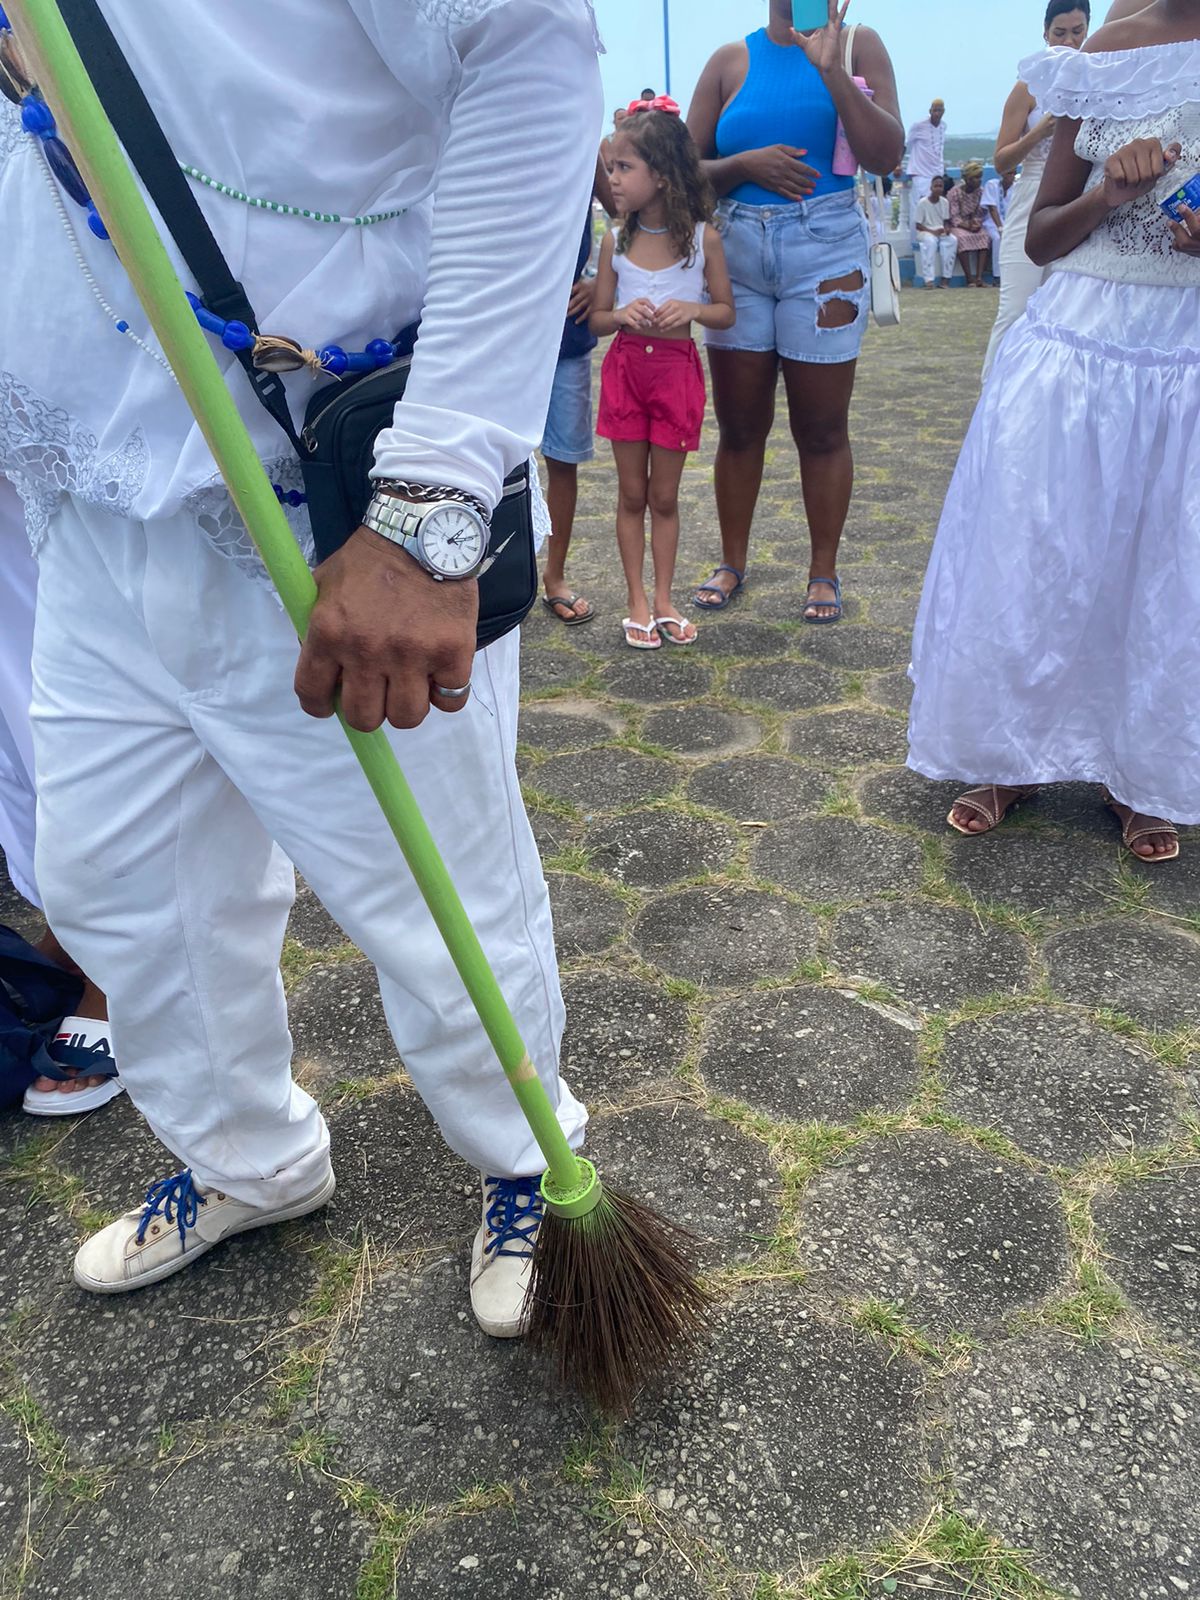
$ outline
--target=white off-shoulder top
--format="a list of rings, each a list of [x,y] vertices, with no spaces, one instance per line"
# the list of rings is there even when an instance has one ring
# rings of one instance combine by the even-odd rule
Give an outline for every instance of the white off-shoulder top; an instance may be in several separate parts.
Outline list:
[[[1088,191],[1102,183],[1106,160],[1134,139],[1151,138],[1182,145],[1182,157],[1174,171],[1174,181],[1181,184],[1200,171],[1200,40],[1117,52],[1090,53],[1062,48],[1042,53],[1021,64],[1021,74],[1042,111],[1081,121],[1075,147],[1079,156],[1093,165]],[[1178,253],[1155,191],[1113,211],[1087,239],[1053,268],[1120,282],[1200,288],[1200,259]]]

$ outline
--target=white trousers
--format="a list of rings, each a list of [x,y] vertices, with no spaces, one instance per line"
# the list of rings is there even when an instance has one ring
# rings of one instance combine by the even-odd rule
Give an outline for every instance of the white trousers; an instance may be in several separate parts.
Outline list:
[[[0,843],[14,887],[35,905],[40,905],[34,877],[36,795],[32,738],[30,726],[31,662],[38,571],[30,549],[21,502],[13,485],[0,476]]]
[[[451,1147],[470,1164],[503,1177],[539,1172],[545,1166],[450,959],[337,723],[305,717],[291,688],[299,645],[273,593],[218,555],[186,513],[143,526],[68,500],[50,528],[42,553],[34,651],[34,737],[39,780],[37,874],[49,918],[66,947],[109,997],[123,1082],[157,1135],[201,1180],[251,1204],[282,1204],[309,1191],[325,1167],[329,1135],[317,1105],[290,1077],[292,1047],[278,962],[295,884],[289,857],[349,936],[377,966],[386,1014],[399,1055]],[[587,1115],[559,1078],[556,1065],[564,1020],[546,885],[515,775],[519,642],[513,634],[476,658],[473,695],[465,710],[391,737],[572,1145],[581,1143]]]
[[[991,241],[991,271],[993,279],[1001,279],[1001,261],[1002,231],[988,215],[984,222],[984,229]]]
[[[926,284],[938,281],[940,263],[940,275],[948,281],[953,278],[957,260],[957,242],[952,235],[941,237],[924,232],[919,232],[917,238],[920,254],[922,278]]]

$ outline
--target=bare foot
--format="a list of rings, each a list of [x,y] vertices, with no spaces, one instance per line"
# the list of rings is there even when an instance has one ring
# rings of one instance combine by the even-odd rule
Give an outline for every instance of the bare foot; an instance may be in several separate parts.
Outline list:
[[[72,1015],[88,1020],[107,1021],[107,998],[98,987],[85,977],[50,929],[36,945],[40,952],[57,965],[84,978],[84,991]],[[103,1076],[77,1076],[65,1081],[41,1077],[35,1080],[32,1087],[39,1092],[54,1092],[69,1094],[97,1086],[107,1081]]]
[[[1174,826],[1165,819],[1140,813],[1106,795],[1106,803],[1121,821],[1124,840],[1131,852],[1144,861],[1157,861],[1176,858],[1179,853],[1179,838]]]
[[[691,622],[674,614],[673,608],[669,608],[656,617],[656,623],[660,632],[670,641],[677,644],[687,644],[692,642],[698,637],[698,630]]]
[[[837,592],[832,582],[824,579],[815,579],[810,581],[808,588],[808,597],[804,610],[804,617],[808,620],[819,620],[836,617],[839,607]],[[825,600],[825,592],[830,597]]]
[[[967,795],[962,796],[951,809],[949,818],[951,825],[968,834],[977,835],[989,832],[999,825],[1018,801],[1026,797],[1030,791],[1019,787],[986,786],[968,793],[978,797],[978,810],[975,804],[966,805]]]
[[[723,597],[730,596],[739,585],[739,580],[736,574],[725,568],[713,574],[702,590],[698,590],[695,595],[695,604],[705,608],[721,608],[724,603]],[[715,588],[720,593],[712,593]]]
[[[593,616],[593,608],[583,596],[574,596],[564,580],[555,581],[546,576],[543,580],[546,600],[553,609],[554,615],[561,621],[570,622],[572,618],[582,621]]]

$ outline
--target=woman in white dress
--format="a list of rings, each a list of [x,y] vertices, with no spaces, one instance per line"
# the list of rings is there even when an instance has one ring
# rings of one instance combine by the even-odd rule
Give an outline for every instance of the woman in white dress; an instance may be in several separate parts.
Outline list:
[[[1041,106],[1060,121],[1027,241],[1032,258],[1055,268],[1006,339],[980,401],[951,486],[929,570],[915,633],[909,765],[929,777],[982,783],[956,803],[948,821],[962,834],[986,833],[1037,785],[1072,780],[1102,784],[1130,849],[1143,860],[1162,863],[1180,852],[1171,821],[1200,824],[1200,514],[1195,443],[1200,436],[1200,213],[1171,223],[1158,202],[1200,169],[1200,0],[1157,0],[1137,15],[1104,27],[1081,53],[1055,52],[1026,64],[1025,78]]]
[[[1010,327],[1023,315],[1029,300],[1045,280],[1045,269],[1030,261],[1025,249],[1026,233],[1050,149],[1056,118],[1041,111],[1026,82],[1019,80],[1006,102],[994,159],[995,168],[1002,175],[1021,170],[1011,191],[1000,245],[999,260],[1001,286],[999,306],[983,369],[984,379],[990,374],[999,346]],[[1048,47],[1080,49],[1087,39],[1091,17],[1090,0],[1050,0],[1045,20],[1044,36]]]

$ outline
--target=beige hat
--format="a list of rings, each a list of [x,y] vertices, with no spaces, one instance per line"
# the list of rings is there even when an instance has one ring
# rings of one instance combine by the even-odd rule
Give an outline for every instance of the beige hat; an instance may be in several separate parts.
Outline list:
[[[982,177],[984,170],[983,164],[976,160],[965,162],[961,169],[964,180],[978,177]]]
[[[935,98],[931,103],[931,110],[938,108],[945,109],[945,101],[940,98]]]

